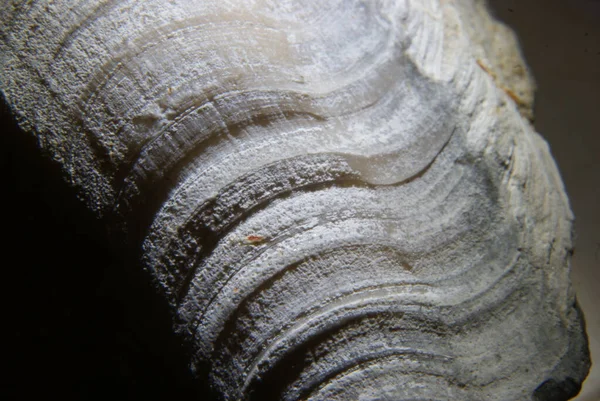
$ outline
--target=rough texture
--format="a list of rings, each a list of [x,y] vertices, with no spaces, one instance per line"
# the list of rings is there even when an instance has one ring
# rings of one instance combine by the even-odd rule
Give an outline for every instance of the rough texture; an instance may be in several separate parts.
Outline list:
[[[482,1],[209,1],[5,1],[0,10],[1,90],[24,128],[36,133],[41,146],[51,152],[92,209],[111,217],[133,246],[141,246],[142,260],[172,308],[177,330],[193,349],[191,368],[208,376],[223,400],[381,400],[385,399],[538,400],[567,399],[576,393],[590,366],[583,324],[569,281],[572,214],[557,170],[545,143],[529,126],[534,89],[511,32],[491,20]]]

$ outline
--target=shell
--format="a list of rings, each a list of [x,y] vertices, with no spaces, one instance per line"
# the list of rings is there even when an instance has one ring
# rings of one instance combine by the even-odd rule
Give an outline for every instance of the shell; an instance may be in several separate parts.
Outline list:
[[[533,84],[511,31],[491,19],[482,1],[407,0],[389,1],[164,1],[7,1],[0,12],[2,65],[1,88],[22,126],[36,134],[42,147],[50,151],[91,208],[114,221],[133,246],[141,246],[141,259],[172,308],[177,331],[192,348],[191,368],[207,376],[222,400],[381,400],[385,399],[542,400],[575,395],[590,366],[583,322],[569,280],[572,215],[560,177],[546,143],[530,126]]]

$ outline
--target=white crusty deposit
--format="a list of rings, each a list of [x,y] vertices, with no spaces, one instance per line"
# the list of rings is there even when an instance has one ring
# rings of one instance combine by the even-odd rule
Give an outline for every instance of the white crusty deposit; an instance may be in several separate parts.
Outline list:
[[[207,376],[223,400],[564,400],[576,393],[589,368],[586,336],[569,278],[573,218],[560,177],[545,141],[531,127],[534,85],[511,31],[491,18],[482,0],[293,1],[289,0],[114,0],[4,1],[0,9],[0,88],[23,128],[34,133],[90,207],[124,233],[131,246],[140,247],[141,260],[172,308],[178,334],[191,346],[191,368]]]

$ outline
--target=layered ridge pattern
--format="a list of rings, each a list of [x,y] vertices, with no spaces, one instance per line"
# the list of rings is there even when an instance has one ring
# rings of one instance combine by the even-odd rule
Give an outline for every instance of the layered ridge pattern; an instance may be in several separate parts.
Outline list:
[[[544,399],[538,389],[546,383],[582,382],[589,364],[581,320],[568,279],[572,217],[560,178],[546,145],[521,114],[526,106],[496,80],[486,57],[515,39],[489,18],[481,2],[429,0],[367,1],[170,1],[83,0],[64,2],[11,2],[2,12],[3,92],[24,124],[31,126],[98,214],[112,216],[134,245],[141,247],[141,259],[174,311],[176,330],[193,349],[191,368],[208,375],[217,392],[226,400],[515,400]],[[501,39],[473,38],[477,24]],[[510,59],[523,70],[521,80],[530,80],[522,59]]]

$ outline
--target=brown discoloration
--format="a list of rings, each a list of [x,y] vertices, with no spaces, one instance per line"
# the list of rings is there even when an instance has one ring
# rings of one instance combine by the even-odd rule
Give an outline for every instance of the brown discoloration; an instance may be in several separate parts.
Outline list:
[[[520,98],[515,92],[508,88],[502,86],[498,83],[497,78],[494,72],[488,67],[484,64],[482,60],[478,59],[477,58],[476,62],[479,67],[491,77],[495,81],[497,86],[505,92],[518,106],[522,107],[526,107],[525,101]],[[524,75],[524,69],[519,73]]]
[[[403,262],[401,263],[403,268],[408,271],[412,271],[413,269],[413,268],[410,264],[406,262]]]
[[[266,240],[265,236],[257,235],[251,234],[253,235],[248,235],[245,239],[244,243],[251,245],[257,245],[265,242]]]
[[[489,75],[490,75],[495,81],[496,77],[495,73],[491,70],[479,59],[477,59],[476,62],[479,67],[485,72]]]
[[[511,90],[507,88],[502,88],[505,93],[519,106],[525,106],[525,102],[517,95]]]

